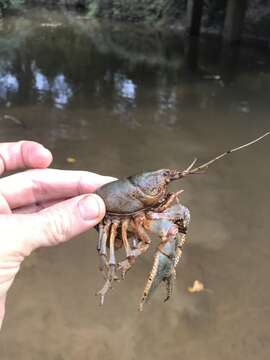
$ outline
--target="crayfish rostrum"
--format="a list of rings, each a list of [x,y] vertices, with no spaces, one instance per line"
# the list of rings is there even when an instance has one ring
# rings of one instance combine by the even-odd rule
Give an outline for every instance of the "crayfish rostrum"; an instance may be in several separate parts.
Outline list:
[[[188,209],[179,203],[179,196],[182,190],[174,193],[168,192],[168,186],[171,181],[181,179],[188,175],[201,173],[211,164],[217,160],[233,152],[248,146],[258,141],[270,133],[270,131],[249,143],[225,152],[211,160],[194,169],[196,158],[188,168],[182,171],[176,170],[164,169],[152,172],[147,172],[111,182],[99,188],[96,192],[104,200],[106,207],[106,215],[97,227],[99,233],[97,248],[100,260],[100,269],[104,274],[106,282],[98,294],[101,298],[101,304],[103,304],[105,295],[112,286],[113,281],[117,279],[116,271],[120,270],[123,279],[127,271],[132,267],[136,258],[147,250],[151,242],[148,231],[158,235],[160,239],[160,243],[157,248],[152,269],[148,277],[140,304],[140,310],[161,282],[165,282],[167,291],[166,300],[171,296],[176,266],[180,258],[188,226],[190,222],[190,214]],[[126,258],[120,262],[116,263],[115,251],[121,247],[125,249]],[[107,257],[107,247],[110,251]]]

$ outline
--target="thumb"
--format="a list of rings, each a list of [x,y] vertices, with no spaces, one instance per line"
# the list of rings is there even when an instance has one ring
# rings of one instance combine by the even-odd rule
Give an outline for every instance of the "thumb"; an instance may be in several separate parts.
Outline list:
[[[105,214],[105,206],[103,200],[94,194],[75,197],[59,203],[35,214],[19,215],[0,215],[1,240],[0,243],[0,330],[3,321],[5,310],[6,295],[16,275],[25,256],[29,255],[37,247],[56,245],[66,241],[88,230],[100,222]]]
[[[105,214],[105,205],[102,199],[97,194],[89,194],[75,197],[56,204],[37,213],[33,214],[20,214],[0,215],[0,226],[2,237],[5,240],[0,241],[0,284],[1,282],[1,267],[3,260],[11,259],[17,263],[21,263],[24,257],[28,255],[37,248],[47,246],[57,245],[70,239],[84,232],[93,227],[101,221]]]
[[[1,329],[4,318],[5,312],[6,296],[4,296],[0,298],[0,331]]]
[[[70,239],[84,232],[93,227],[101,221],[105,214],[105,206],[103,200],[98,195],[92,194],[90,195],[79,196],[59,203],[46,209],[41,211],[35,215],[34,230],[30,240],[28,235],[29,242],[33,249],[43,246],[57,245]],[[34,219],[29,219],[33,225]]]
[[[47,246],[57,245],[70,239],[84,232],[93,227],[101,221],[105,214],[105,206],[103,201],[97,194],[89,194],[72,198],[59,203],[34,214],[17,214],[0,216],[0,225],[8,241],[4,243],[0,246],[0,255],[1,253],[1,246],[4,246],[6,252],[11,252],[16,255],[20,254],[23,258],[28,255],[37,248]]]

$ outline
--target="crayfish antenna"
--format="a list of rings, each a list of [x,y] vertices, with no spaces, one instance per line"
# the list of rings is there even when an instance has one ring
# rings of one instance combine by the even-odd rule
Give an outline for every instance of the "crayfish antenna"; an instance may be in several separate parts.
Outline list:
[[[237,147],[231,149],[219,155],[205,163],[195,168],[193,168],[194,165],[197,159],[195,158],[191,164],[186,169],[181,172],[179,170],[178,175],[178,179],[182,178],[188,175],[195,174],[199,174],[204,172],[209,166],[210,165],[220,159],[232,153],[245,148],[261,140],[270,134],[270,131],[269,131],[257,138],[247,143]]]
[[[183,171],[183,173],[188,172],[191,170],[197,161],[197,158],[194,158],[194,159],[190,165]]]

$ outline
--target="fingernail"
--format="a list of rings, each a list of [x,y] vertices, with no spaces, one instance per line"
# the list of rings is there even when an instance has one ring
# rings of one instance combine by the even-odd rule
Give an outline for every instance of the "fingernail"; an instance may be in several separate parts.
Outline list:
[[[86,221],[94,220],[98,219],[101,215],[101,211],[100,202],[99,198],[95,195],[94,194],[86,196],[84,198],[79,201],[79,210],[82,218]]]
[[[52,155],[50,151],[46,148],[42,146],[39,151],[41,152],[44,157],[48,157],[48,158],[52,157]]]

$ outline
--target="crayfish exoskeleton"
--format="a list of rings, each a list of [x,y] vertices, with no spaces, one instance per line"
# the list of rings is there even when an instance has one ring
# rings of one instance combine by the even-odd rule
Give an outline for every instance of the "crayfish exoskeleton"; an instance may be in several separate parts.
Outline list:
[[[168,170],[158,170],[160,171],[151,172],[133,176],[122,180],[117,180],[111,183],[105,185],[95,192],[103,198],[107,209],[106,215],[98,227],[99,233],[98,245],[97,249],[100,256],[100,269],[105,272],[106,281],[104,286],[98,294],[101,296],[101,303],[103,303],[104,297],[116,277],[115,272],[116,268],[115,249],[125,246],[126,258],[118,264],[123,278],[126,272],[130,269],[136,258],[147,250],[151,242],[146,230],[152,231],[160,236],[161,240],[158,250],[158,254],[163,257],[167,257],[170,263],[173,263],[178,243],[176,243],[177,234],[186,233],[187,226],[189,223],[189,211],[180,204],[173,205],[174,200],[176,200],[181,191],[174,193],[167,193],[166,189],[169,182],[184,176],[184,172],[180,172]],[[172,255],[172,248],[169,255],[166,251],[167,243],[171,241],[175,242],[175,248]],[[156,256],[156,260],[153,269],[158,267],[159,271],[158,277],[161,277],[161,271],[158,263],[159,257]],[[144,290],[143,302],[148,296],[148,292],[150,289],[148,282],[148,288]],[[149,277],[153,282],[155,276],[152,271]],[[107,245],[109,248],[109,260],[107,260]]]
[[[153,292],[162,281],[166,283],[167,293],[166,300],[171,296],[172,286],[175,275],[175,268],[180,258],[190,218],[189,210],[179,203],[178,196],[182,191],[171,193],[167,191],[168,184],[172,181],[181,179],[188,175],[201,173],[212,163],[233,152],[246,147],[258,141],[270,133],[267,133],[248,143],[225,152],[213,159],[194,169],[195,159],[189,167],[183,171],[164,169],[152,172],[148,172],[111,182],[98,189],[96,193],[103,198],[107,211],[104,218],[97,227],[99,233],[97,250],[100,258],[100,270],[104,273],[106,281],[103,287],[98,293],[101,298],[101,304],[103,304],[105,295],[112,286],[113,281],[117,279],[115,250],[124,246],[126,258],[118,264],[118,268],[121,272],[123,278],[134,262],[136,258],[147,250],[151,242],[147,231],[157,234],[161,240],[156,252],[152,269],[146,283],[140,305],[141,310],[143,305],[150,297]],[[109,259],[107,255],[107,248],[109,248]]]

